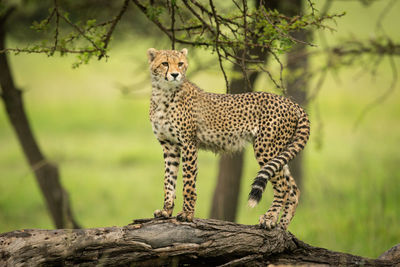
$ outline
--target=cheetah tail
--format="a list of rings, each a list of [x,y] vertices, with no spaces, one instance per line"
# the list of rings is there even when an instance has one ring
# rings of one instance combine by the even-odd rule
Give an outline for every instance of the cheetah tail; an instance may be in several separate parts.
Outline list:
[[[261,169],[258,173],[252,184],[252,187],[249,196],[248,203],[249,207],[253,207],[258,204],[266,187],[268,180],[275,176],[277,172],[281,171],[283,167],[299,153],[303,149],[307,142],[309,138],[310,132],[310,124],[308,116],[302,108],[298,106],[298,118],[296,130],[292,138],[291,143],[288,144],[285,149],[276,156],[268,161]]]

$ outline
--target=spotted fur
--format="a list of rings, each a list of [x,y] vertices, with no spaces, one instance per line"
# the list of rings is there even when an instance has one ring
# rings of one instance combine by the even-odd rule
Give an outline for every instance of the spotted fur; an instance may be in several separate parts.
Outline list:
[[[198,149],[202,148],[218,152],[233,152],[241,150],[247,142],[252,142],[254,149],[254,153],[260,169],[253,183],[249,197],[249,206],[254,206],[259,202],[268,181],[272,183],[274,191],[274,199],[270,208],[267,213],[261,216],[259,222],[262,227],[270,229],[277,225],[279,214],[283,212],[279,224],[281,228],[286,229],[294,214],[298,201],[299,191],[287,165],[305,145],[309,137],[310,130],[308,116],[301,107],[283,96],[262,92],[258,92],[239,94],[217,94],[205,92],[185,78],[186,71],[188,66],[186,48],[180,51],[172,50],[157,50],[151,47],[148,52],[152,84],[152,92],[150,110],[150,118],[154,133],[161,145],[164,153],[165,174],[164,185],[164,206],[162,210],[155,210],[155,217],[170,217],[173,211],[175,196],[177,175],[181,158],[183,174],[183,193],[184,197],[183,210],[177,215],[177,219],[189,221],[193,219],[196,199],[197,155]]]

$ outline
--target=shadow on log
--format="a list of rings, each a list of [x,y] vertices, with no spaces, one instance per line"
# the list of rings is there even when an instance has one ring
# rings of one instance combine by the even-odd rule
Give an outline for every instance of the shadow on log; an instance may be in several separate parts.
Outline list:
[[[132,224],[122,227],[114,227],[87,229],[37,230],[21,230],[0,234],[0,266],[62,266],[66,265],[91,266],[99,265],[104,266],[182,266],[265,266],[269,264],[290,265],[304,264],[311,265],[336,265],[391,266],[400,264],[400,258],[387,260],[379,259],[375,260],[314,247],[301,242],[292,234],[279,229],[268,231],[261,229],[256,226],[242,225],[225,221],[197,219],[190,223],[184,222],[179,222],[173,219],[145,219],[135,220]]]

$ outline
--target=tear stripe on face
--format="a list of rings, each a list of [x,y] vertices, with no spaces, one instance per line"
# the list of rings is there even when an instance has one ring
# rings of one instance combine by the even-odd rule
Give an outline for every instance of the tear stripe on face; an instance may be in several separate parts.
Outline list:
[[[165,75],[165,80],[168,81],[168,77],[167,77],[169,69],[169,65],[168,63],[167,68]],[[167,62],[169,62],[169,58],[167,55]]]

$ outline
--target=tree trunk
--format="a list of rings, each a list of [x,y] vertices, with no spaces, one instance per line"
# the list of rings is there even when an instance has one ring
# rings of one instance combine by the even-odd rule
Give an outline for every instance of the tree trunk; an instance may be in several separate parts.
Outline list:
[[[309,62],[308,61],[308,56],[306,52],[307,46],[301,43],[296,43],[292,50],[287,53],[287,85],[286,83],[287,91],[287,96],[303,107],[307,105],[306,100],[306,90],[308,86],[308,80],[307,75]],[[279,11],[288,16],[294,16],[303,13],[303,0],[287,0],[282,2],[278,11]],[[303,154],[301,151],[289,164],[290,169],[298,187],[301,188],[303,181]],[[292,36],[299,40],[308,40],[310,35],[307,31],[302,30],[292,34]]]
[[[244,161],[244,150],[233,154],[225,154],[220,156],[219,163],[219,168],[216,189],[215,187],[210,216],[210,218],[231,221],[235,221],[237,212],[237,206],[240,189],[240,186]],[[259,72],[252,72],[249,76],[249,80],[250,86],[246,86],[246,81],[244,78],[238,79],[233,79],[230,84],[231,93],[234,94],[249,92],[253,86]],[[239,71],[237,66],[235,64],[235,70]]]
[[[23,230],[0,234],[0,266],[7,266],[114,266],[266,266],[270,264],[287,265],[320,265],[347,266],[352,265],[375,266],[393,266],[400,263],[400,258],[388,260],[375,260],[314,247],[300,241],[290,233],[279,229],[268,231],[261,229],[257,226],[242,225],[224,221],[197,219],[190,223],[184,222],[179,222],[173,219],[151,219],[137,220],[127,226],[77,230]]]
[[[233,154],[224,154],[220,156],[219,163],[219,168],[216,189],[215,187],[210,216],[210,218],[231,221],[235,221],[237,212],[237,205],[239,196],[242,173],[244,162],[244,150]],[[244,78],[238,79],[232,79],[230,86],[232,94],[244,93],[245,92],[250,92],[254,84],[259,72],[252,72],[249,76],[250,86],[246,86],[246,82]],[[238,67],[235,65],[235,71],[239,71]]]
[[[59,176],[59,172],[57,166],[46,159],[42,153],[34,137],[25,112],[24,107],[21,90],[16,88],[13,79],[7,57],[5,53],[0,53],[0,76],[1,96],[4,102],[6,112],[9,120],[16,134],[25,156],[34,174],[42,192],[54,223],[57,228],[79,228],[79,226],[73,218],[69,202],[68,194],[62,187]],[[9,9],[0,19],[0,50],[5,49],[5,43],[6,31],[5,27],[6,19],[14,9]]]
[[[236,219],[238,198],[239,196],[243,165],[244,165],[244,151],[243,151],[230,155],[221,155],[219,161],[219,166],[217,180],[217,184],[214,193],[210,215],[210,218],[231,221],[235,221]],[[237,79],[233,79],[230,83],[230,90],[232,94],[251,92],[255,82],[259,74],[256,70],[249,74],[248,81],[249,85],[244,77]],[[267,50],[263,51],[260,49],[252,49],[250,52],[251,55],[267,61]],[[267,3],[264,3],[268,8],[275,9],[278,5],[279,0],[272,0]],[[234,65],[234,71],[240,72],[241,70],[238,65]],[[261,1],[256,0],[254,5],[258,6]],[[241,51],[236,56],[241,57]]]
[[[217,184],[214,193],[211,210],[210,218],[223,220],[230,221],[235,221],[236,217],[238,200],[243,166],[244,158],[244,151],[230,155],[221,155],[219,161],[219,170]]]

